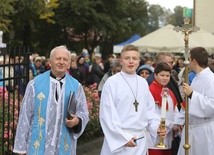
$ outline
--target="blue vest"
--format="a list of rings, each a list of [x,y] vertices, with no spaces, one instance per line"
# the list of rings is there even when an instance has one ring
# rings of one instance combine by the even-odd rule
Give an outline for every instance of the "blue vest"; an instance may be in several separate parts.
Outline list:
[[[45,151],[45,145],[46,137],[45,133],[46,129],[46,122],[48,118],[46,119],[47,102],[48,102],[50,87],[50,71],[46,71],[46,72],[35,77],[35,86],[34,84],[35,90],[34,115],[32,121],[32,134],[30,138],[30,143],[28,149],[29,155],[43,155]],[[64,107],[64,116],[62,126],[62,128],[60,128],[62,134],[59,138],[59,143],[58,155],[70,155],[72,150],[71,143],[71,134],[65,124],[66,115],[70,92],[72,91],[76,92],[78,87],[78,81],[70,76],[70,75],[66,74],[65,90]]]
[[[1,67],[0,70],[0,79],[4,80],[3,79],[3,67]],[[2,80],[1,82],[0,80],[0,86],[3,86],[4,85]]]

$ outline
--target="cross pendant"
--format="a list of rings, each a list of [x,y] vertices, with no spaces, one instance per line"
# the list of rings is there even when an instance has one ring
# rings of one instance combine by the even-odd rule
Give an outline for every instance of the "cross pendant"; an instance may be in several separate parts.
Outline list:
[[[135,108],[136,113],[138,110],[138,106],[139,104],[136,99],[133,104],[134,104]]]

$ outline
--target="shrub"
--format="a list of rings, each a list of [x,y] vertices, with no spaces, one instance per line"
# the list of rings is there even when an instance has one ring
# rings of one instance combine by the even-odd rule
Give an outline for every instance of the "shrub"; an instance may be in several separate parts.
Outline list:
[[[17,126],[18,118],[18,100],[17,93],[16,93],[13,95],[8,92],[5,88],[1,87],[0,88],[0,133],[1,137],[0,146],[0,154],[12,154],[13,144],[15,136],[15,130]]]
[[[79,143],[83,143],[94,139],[102,135],[102,132],[99,120],[99,110],[100,100],[97,88],[97,84],[93,84],[89,86],[83,86],[85,92],[87,103],[88,108],[89,112],[89,119],[90,119],[83,134],[79,139]]]

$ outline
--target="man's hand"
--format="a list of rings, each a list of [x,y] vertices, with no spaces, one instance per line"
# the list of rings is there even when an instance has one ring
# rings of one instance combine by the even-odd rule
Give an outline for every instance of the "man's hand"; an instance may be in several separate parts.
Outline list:
[[[79,124],[79,120],[77,116],[72,114],[72,117],[74,118],[70,119],[66,118],[66,126],[70,128],[72,128],[77,125]]]
[[[159,127],[157,132],[160,137],[165,138],[166,134],[166,127],[164,127],[164,128],[160,126],[161,127]]]
[[[192,88],[188,85],[190,84],[184,83],[183,84],[183,92],[188,96],[193,92]]]
[[[134,142],[135,138],[133,138],[124,146],[129,147],[134,147],[138,145]]]
[[[175,124],[174,124],[172,128],[173,130],[173,131],[177,132],[181,132],[183,128],[183,125]]]

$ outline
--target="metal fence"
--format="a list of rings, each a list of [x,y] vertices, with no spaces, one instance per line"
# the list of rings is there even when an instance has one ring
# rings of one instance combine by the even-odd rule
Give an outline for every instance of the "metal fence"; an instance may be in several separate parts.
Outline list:
[[[16,129],[18,121],[19,109],[20,109],[21,101],[25,91],[26,86],[29,80],[29,50],[26,48],[20,47],[16,47],[18,48],[0,48],[0,155],[9,155],[13,154],[12,151],[14,143]]]

